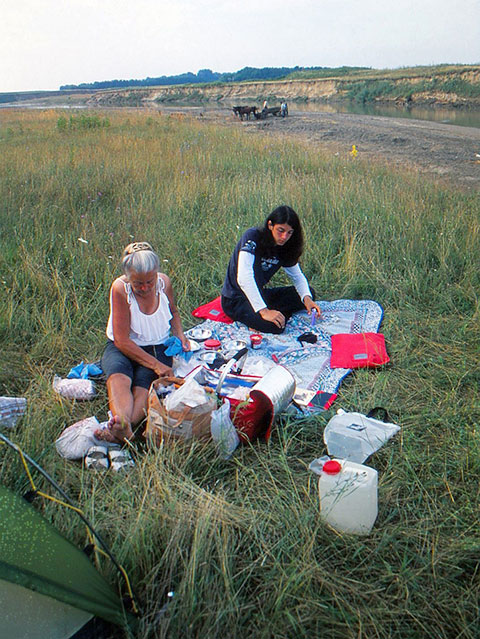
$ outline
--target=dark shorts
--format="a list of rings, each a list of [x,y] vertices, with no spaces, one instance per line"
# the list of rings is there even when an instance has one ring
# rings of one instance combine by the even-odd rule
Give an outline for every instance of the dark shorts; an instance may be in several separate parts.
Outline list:
[[[106,346],[101,361],[102,368],[107,378],[111,375],[117,373],[121,373],[129,377],[132,381],[132,387],[140,387],[148,389],[157,376],[153,370],[137,363],[130,359],[125,355],[115,346],[113,342],[109,341]],[[145,351],[156,358],[160,362],[168,366],[172,366],[173,357],[165,355],[165,345],[156,345],[140,347]]]

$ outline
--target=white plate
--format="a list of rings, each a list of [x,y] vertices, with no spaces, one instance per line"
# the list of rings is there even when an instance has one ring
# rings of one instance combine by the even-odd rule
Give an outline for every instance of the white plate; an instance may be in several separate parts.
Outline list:
[[[212,331],[208,329],[204,329],[195,327],[186,332],[186,334],[189,338],[193,338],[195,340],[204,341],[212,336]]]
[[[190,347],[190,351],[193,352],[199,351],[201,347],[199,343],[192,339],[189,339]]]

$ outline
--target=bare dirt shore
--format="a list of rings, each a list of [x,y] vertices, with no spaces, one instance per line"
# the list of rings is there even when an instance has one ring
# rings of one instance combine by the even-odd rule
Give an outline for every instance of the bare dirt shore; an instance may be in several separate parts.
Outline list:
[[[251,134],[293,136],[334,152],[348,153],[355,143],[360,158],[388,164],[393,167],[411,168],[421,172],[435,181],[442,181],[463,190],[476,190],[480,187],[480,155],[480,128],[466,127],[412,119],[350,114],[295,111],[293,105],[287,118],[269,116],[266,120],[246,120],[242,122],[227,108],[205,108],[165,109],[165,111],[185,111],[205,120],[240,126]]]

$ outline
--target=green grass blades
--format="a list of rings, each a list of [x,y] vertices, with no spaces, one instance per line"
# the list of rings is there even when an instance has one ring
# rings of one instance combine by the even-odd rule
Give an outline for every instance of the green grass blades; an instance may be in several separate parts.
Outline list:
[[[435,185],[414,171],[395,172],[350,156],[351,145],[337,155],[303,143],[251,134],[228,126],[132,110],[91,113],[3,110],[0,114],[0,333],[1,337],[0,394],[27,396],[29,412],[10,436],[51,473],[93,521],[127,571],[144,609],[138,637],[289,639],[326,636],[336,639],[476,639],[479,635],[478,523],[480,458],[479,347],[479,289],[480,222],[478,194]],[[105,389],[89,404],[60,399],[51,388],[54,373],[64,376],[77,362],[98,360],[103,350],[110,283],[118,274],[122,248],[133,240],[149,240],[159,253],[163,269],[172,278],[185,328],[192,326],[191,309],[219,294],[230,252],[243,230],[260,223],[277,204],[288,203],[300,213],[307,236],[302,266],[321,299],[376,299],[386,310],[382,326],[392,364],[382,371],[361,370],[345,379],[332,411],[311,419],[278,423],[269,444],[242,447],[229,462],[220,461],[209,444],[173,445],[142,452],[129,476],[96,475],[58,457],[52,444],[65,425],[92,414],[104,421],[107,408]],[[385,405],[403,430],[368,461],[379,471],[379,516],[370,537],[341,536],[320,523],[316,479],[307,469],[311,460],[324,454],[323,426],[336,408],[366,412],[375,405]],[[84,529],[74,515],[37,500],[37,505],[74,543],[87,544]],[[4,446],[0,448],[1,480],[19,491],[29,487],[20,462]],[[99,570],[115,581],[114,567],[98,555]],[[165,609],[169,590],[176,594]]]

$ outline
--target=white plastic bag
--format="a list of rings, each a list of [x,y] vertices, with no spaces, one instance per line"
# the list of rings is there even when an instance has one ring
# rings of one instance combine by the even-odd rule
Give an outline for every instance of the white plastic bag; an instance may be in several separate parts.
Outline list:
[[[0,396],[0,427],[13,428],[16,424],[18,420],[26,411],[26,398],[14,397]]]
[[[226,398],[221,407],[212,412],[211,429],[211,434],[217,448],[217,452],[222,459],[229,459],[239,444],[240,440],[237,432],[230,417],[230,402]]]
[[[70,460],[80,459],[84,457],[90,448],[95,445],[102,443],[94,437],[94,432],[101,427],[95,416],[93,416],[82,420],[66,428],[55,442],[57,452],[63,457]]]
[[[63,379],[56,375],[55,376],[52,384],[55,391],[64,397],[68,399],[85,400],[89,400],[96,396],[96,392],[95,385],[93,381],[86,379],[71,379],[67,378]]]
[[[378,420],[356,412],[349,412],[339,409],[336,414],[327,424],[324,431],[324,441],[327,446],[329,455],[338,458],[352,461],[361,464],[372,454],[382,447],[384,443],[400,430],[399,426],[395,424]]]
[[[189,378],[186,382],[177,389],[165,397],[165,407],[168,411],[181,410],[185,407],[194,408],[208,403],[208,398],[205,390],[194,378]]]

